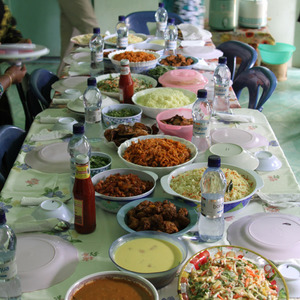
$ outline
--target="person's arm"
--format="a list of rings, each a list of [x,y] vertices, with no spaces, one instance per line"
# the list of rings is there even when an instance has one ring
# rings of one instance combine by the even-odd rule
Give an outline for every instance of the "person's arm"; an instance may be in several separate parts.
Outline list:
[[[12,66],[7,69],[6,70],[3,75],[0,75],[0,98],[4,92],[13,84],[17,83],[21,83],[23,78],[25,75],[27,71],[25,66],[19,66],[13,65],[15,66]]]

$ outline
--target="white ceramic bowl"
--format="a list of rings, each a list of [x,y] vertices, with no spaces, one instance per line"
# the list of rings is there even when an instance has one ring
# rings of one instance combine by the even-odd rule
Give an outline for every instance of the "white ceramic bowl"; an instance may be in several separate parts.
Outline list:
[[[133,44],[128,46],[128,47],[125,49],[130,51],[133,50],[146,50],[156,52],[161,55],[163,55],[164,50],[164,46],[162,45],[157,44],[143,43],[136,43],[138,44]]]
[[[190,91],[185,89],[177,88],[159,87],[161,88],[149,89],[145,90],[135,93],[132,98],[133,103],[138,106],[142,108],[144,114],[149,117],[155,119],[157,115],[163,111],[174,108],[189,108],[191,109],[194,103],[197,99],[197,95],[194,93]],[[160,103],[166,103],[165,105],[161,105],[165,108],[159,107],[152,107],[143,105],[139,103],[139,99],[141,96],[154,94],[155,95],[161,92],[171,91],[170,90],[176,91],[180,91],[181,92],[190,99],[190,103],[186,105],[180,105],[179,103],[177,107],[168,107],[167,103],[168,99],[164,99],[164,96],[161,96]],[[155,97],[159,97],[159,94],[158,96]]]
[[[67,130],[71,132],[72,134],[73,130],[73,125],[77,123],[77,122],[78,121],[71,117],[61,117],[63,118],[59,118],[57,122],[53,127],[53,130]]]
[[[105,153],[101,152],[92,152],[91,155],[91,157],[95,156],[99,156],[107,160],[108,162],[107,164],[101,167],[96,168],[92,168],[92,165],[90,169],[91,173],[91,177],[92,177],[97,174],[105,171],[111,169],[112,160],[111,156]]]
[[[135,105],[129,104],[115,104],[117,105],[112,105],[102,108],[102,120],[105,127],[108,127],[116,125],[128,123],[128,124],[132,123],[141,122],[142,113],[142,109],[139,107]],[[118,117],[108,116],[110,115],[106,114],[112,111],[119,111],[123,109],[129,109],[135,113],[135,114],[131,116]]]
[[[137,175],[140,179],[145,181],[149,181],[153,183],[153,187],[148,191],[142,194],[134,196],[128,197],[116,197],[104,195],[99,193],[95,191],[95,197],[98,202],[100,207],[106,211],[114,213],[117,213],[122,206],[130,202],[138,199],[143,198],[152,194],[156,186],[156,181],[159,177],[154,173],[140,170],[136,170],[127,168],[121,168],[119,169],[115,169],[107,170],[103,172],[97,174],[92,177],[92,182],[94,186],[101,180],[105,180],[108,176],[116,174],[124,175],[127,174],[133,174]]]
[[[258,167],[259,163],[259,160],[250,152],[244,149],[240,146],[236,144],[228,143],[220,143],[212,145],[207,151],[206,154],[206,158],[211,155],[216,155],[220,156],[221,160],[222,163],[227,164],[234,165],[245,168],[245,169],[254,170]]]
[[[62,202],[58,200],[49,199],[44,201],[33,211],[32,216],[38,220],[42,220],[51,218],[55,218],[70,222],[73,217],[72,213],[66,205]]]
[[[74,298],[74,294],[83,287],[94,281],[98,279],[116,279],[127,280],[130,282],[139,284],[141,286],[152,296],[153,300],[159,300],[159,296],[157,291],[153,284],[151,283],[146,279],[141,276],[132,273],[116,271],[103,271],[105,272],[101,272],[88,275],[76,281],[68,290],[65,297],[65,300],[73,300]]]
[[[118,154],[120,158],[129,168],[144,171],[150,171],[155,173],[160,177],[165,175],[180,167],[186,166],[192,164],[195,159],[197,156],[198,152],[196,147],[192,142],[188,141],[185,139],[174,136],[162,135],[149,135],[145,136],[142,136],[134,138],[133,138],[122,143],[118,148]],[[139,141],[140,140],[146,140],[148,139],[169,139],[180,142],[190,149],[191,153],[191,157],[189,161],[185,162],[185,163],[174,166],[166,167],[151,167],[135,164],[124,159],[123,156],[125,151],[131,144]]]
[[[170,283],[174,278],[181,265],[185,260],[187,256],[187,246],[180,237],[176,237],[167,233],[150,231],[144,231],[140,232],[130,233],[119,238],[113,242],[109,250],[109,255],[112,261],[117,267],[119,270],[129,272],[133,274],[141,276],[148,280],[158,289],[163,287]],[[148,273],[142,273],[127,269],[119,265],[115,260],[115,254],[119,247],[133,240],[140,239],[140,238],[147,239],[154,239],[159,240],[165,243],[169,243],[178,248],[181,255],[180,262],[177,266],[165,271]],[[162,252],[161,255],[165,255]]]
[[[129,62],[129,66],[131,71],[131,73],[143,73],[150,69],[154,68],[157,64],[159,57],[160,59],[160,54],[157,53],[152,51],[140,50],[133,50],[129,52],[138,52],[142,51],[144,52],[153,54],[155,57],[155,59],[149,61],[137,62]],[[119,60],[115,60],[114,57],[115,55],[121,53],[128,52],[128,50],[118,50],[118,51],[110,53],[108,56],[115,68],[116,72],[120,72],[121,66],[120,67],[120,62]]]
[[[74,100],[80,97],[81,95],[81,91],[77,89],[66,89],[62,95],[62,98],[66,98],[72,100]]]
[[[271,152],[267,151],[259,151],[255,153],[256,158],[259,160],[259,164],[257,168],[256,167],[256,171],[260,171],[267,172],[276,170],[280,168],[281,168],[282,164],[280,160],[274,155]]]
[[[232,165],[226,164],[221,164],[221,168],[228,168],[236,171],[240,174],[245,176],[253,182],[253,189],[251,193],[245,197],[240,199],[228,202],[224,202],[224,210],[225,216],[233,215],[238,212],[245,207],[246,207],[250,200],[257,190],[261,189],[265,185],[262,179],[256,172]],[[173,190],[170,186],[170,183],[173,178],[180,174],[190,170],[197,169],[204,167],[207,167],[207,163],[196,163],[178,168],[167,175],[163,176],[161,179],[161,185],[164,191],[169,194],[176,197],[186,200],[195,205],[200,205],[200,201],[181,195]]]

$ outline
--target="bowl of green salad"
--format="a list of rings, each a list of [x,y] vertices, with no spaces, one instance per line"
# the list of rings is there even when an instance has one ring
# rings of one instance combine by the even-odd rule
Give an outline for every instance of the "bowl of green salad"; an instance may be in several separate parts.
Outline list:
[[[101,152],[92,152],[91,154],[90,163],[91,177],[92,177],[97,174],[107,170],[110,170],[111,168],[112,160],[111,156],[105,153]]]
[[[142,109],[139,107],[135,105],[131,104],[114,104],[116,105],[112,105],[102,108],[102,120],[105,127],[108,127],[121,124],[128,124],[132,123],[141,122],[142,113]]]

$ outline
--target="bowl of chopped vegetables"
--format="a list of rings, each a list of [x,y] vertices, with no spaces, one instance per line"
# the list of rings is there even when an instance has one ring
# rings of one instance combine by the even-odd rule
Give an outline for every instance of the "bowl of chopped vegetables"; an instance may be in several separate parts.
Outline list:
[[[91,155],[90,161],[91,177],[92,177],[97,174],[107,170],[111,169],[111,166],[112,160],[111,156],[105,153],[99,152],[92,152]]]
[[[139,107],[135,105],[131,104],[118,104],[114,105],[111,105],[103,108],[102,111],[102,117],[103,123],[105,127],[109,127],[115,125],[124,124],[128,124],[132,123],[141,122],[142,113],[142,109]]]

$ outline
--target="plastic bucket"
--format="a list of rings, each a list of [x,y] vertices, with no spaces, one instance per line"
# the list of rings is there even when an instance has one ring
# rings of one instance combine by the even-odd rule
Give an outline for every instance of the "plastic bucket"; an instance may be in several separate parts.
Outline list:
[[[286,63],[291,57],[293,53],[296,49],[296,47],[292,45],[283,43],[277,43],[274,45],[264,44],[260,44],[258,45],[258,49],[259,49],[262,61],[268,64],[272,64],[277,65]]]

